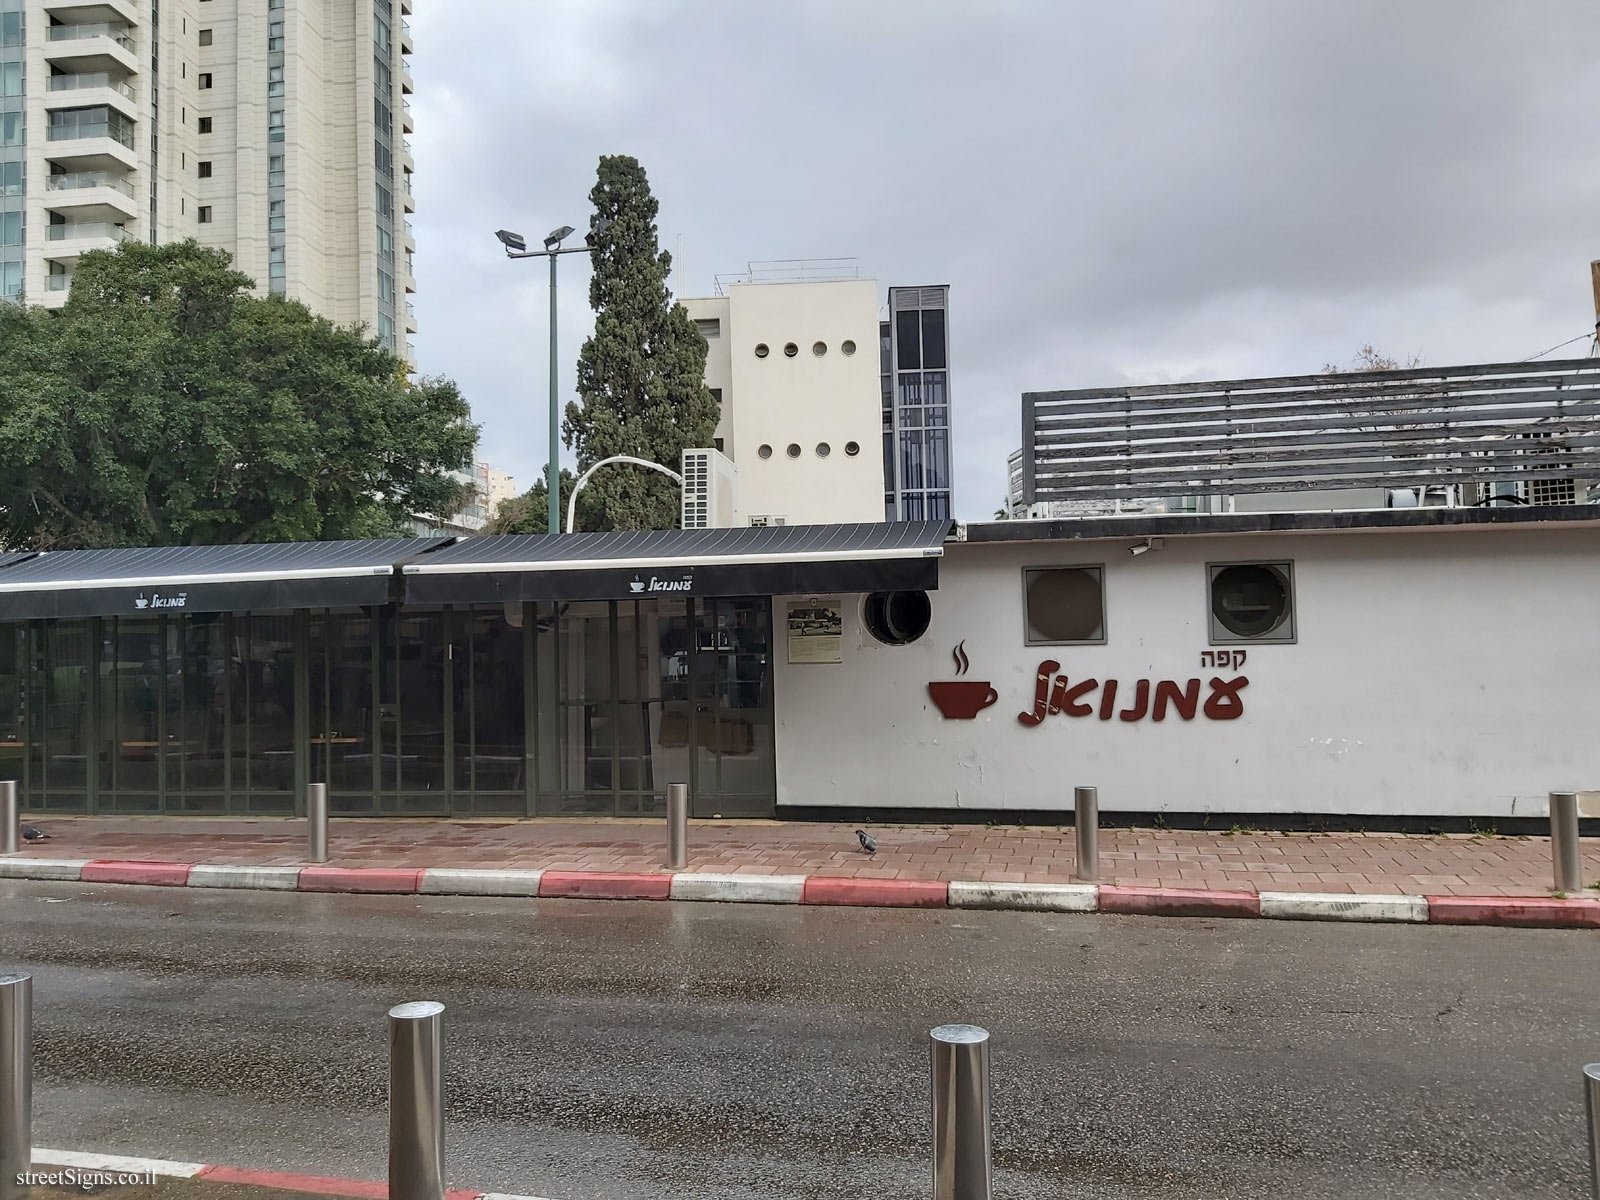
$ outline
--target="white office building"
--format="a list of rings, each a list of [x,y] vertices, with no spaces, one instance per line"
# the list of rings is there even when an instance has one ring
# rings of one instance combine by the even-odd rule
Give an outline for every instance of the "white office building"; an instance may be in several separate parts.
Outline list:
[[[0,296],[54,306],[64,302],[80,255],[130,239],[159,243],[189,238],[226,250],[263,293],[285,294],[339,324],[363,323],[396,352],[410,357],[406,335],[414,331],[411,212],[409,27],[412,0],[0,0]]]
[[[722,405],[715,439],[727,500],[712,505],[703,523],[711,525],[819,524],[879,521],[883,519],[885,482],[880,447],[877,284],[873,281],[851,278],[812,282],[731,283],[717,296],[682,300],[709,345],[705,380]]]

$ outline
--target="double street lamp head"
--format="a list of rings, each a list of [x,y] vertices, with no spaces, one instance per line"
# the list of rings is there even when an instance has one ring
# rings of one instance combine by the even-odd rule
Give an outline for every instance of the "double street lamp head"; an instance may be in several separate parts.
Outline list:
[[[517,233],[502,229],[497,231],[495,235],[506,249],[508,253],[525,251],[526,247],[525,237]]]

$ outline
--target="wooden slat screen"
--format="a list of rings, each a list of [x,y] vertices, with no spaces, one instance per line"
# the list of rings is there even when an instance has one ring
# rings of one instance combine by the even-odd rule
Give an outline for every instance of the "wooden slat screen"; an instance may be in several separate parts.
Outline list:
[[[1600,477],[1600,358],[1552,362],[1497,364],[1027,393],[1023,397],[1023,492],[1028,502],[1214,495]]]

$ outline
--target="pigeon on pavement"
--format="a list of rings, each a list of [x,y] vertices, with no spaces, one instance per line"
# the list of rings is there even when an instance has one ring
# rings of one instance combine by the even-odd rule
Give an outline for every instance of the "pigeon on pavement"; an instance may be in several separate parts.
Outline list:
[[[50,836],[34,826],[24,825],[21,828],[22,837],[24,841],[36,841],[49,840]]]
[[[870,836],[863,830],[857,829],[856,835],[863,851],[870,855],[875,854],[877,847],[876,840]]]

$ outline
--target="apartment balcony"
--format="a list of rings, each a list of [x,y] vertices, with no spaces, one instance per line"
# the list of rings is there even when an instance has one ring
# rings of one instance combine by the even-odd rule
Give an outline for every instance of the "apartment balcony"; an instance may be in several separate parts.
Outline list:
[[[122,76],[138,74],[138,65],[130,26],[119,22],[92,22],[48,27],[44,56],[46,62],[72,73],[112,73]]]
[[[63,274],[50,274],[45,276],[43,296],[37,297],[30,296],[29,300],[45,308],[60,308],[67,300],[73,276],[71,272]]]
[[[413,0],[400,0],[400,10],[403,16],[408,16],[413,14]]]
[[[140,5],[133,0],[46,0],[43,7],[47,15],[64,22],[77,24],[98,23],[120,23],[134,26],[141,20]]]
[[[411,72],[409,58],[402,57],[400,66],[399,77],[403,96],[414,93],[414,80]]]
[[[414,171],[415,165],[410,139],[402,139],[402,146],[400,158],[403,171],[408,172]]]
[[[411,27],[408,21],[402,20],[400,41],[402,54],[414,54],[414,41]]]
[[[122,226],[106,222],[77,222],[47,226],[45,256],[48,260],[73,264],[83,254],[92,250],[111,249],[125,241],[133,239],[134,235]]]
[[[408,302],[405,306],[405,315],[403,320],[405,333],[410,334],[418,332],[418,322],[414,305]]]
[[[119,222],[138,218],[139,212],[131,182],[117,171],[84,171],[47,176],[44,202],[47,210],[60,213],[71,222]]]
[[[411,109],[411,105],[408,98],[403,97],[401,110],[402,132],[406,134],[413,133],[415,129]]]
[[[58,74],[48,77],[45,108],[71,108],[102,105],[120,112],[131,120],[137,117],[136,94],[132,85],[118,74],[103,71]]]
[[[106,172],[113,174],[137,168],[138,161],[131,132],[126,127],[104,123],[69,125],[48,128],[45,156],[65,169],[63,173]]]
[[[414,230],[412,222],[408,220],[404,222],[403,247],[408,254],[414,252],[416,247]]]

